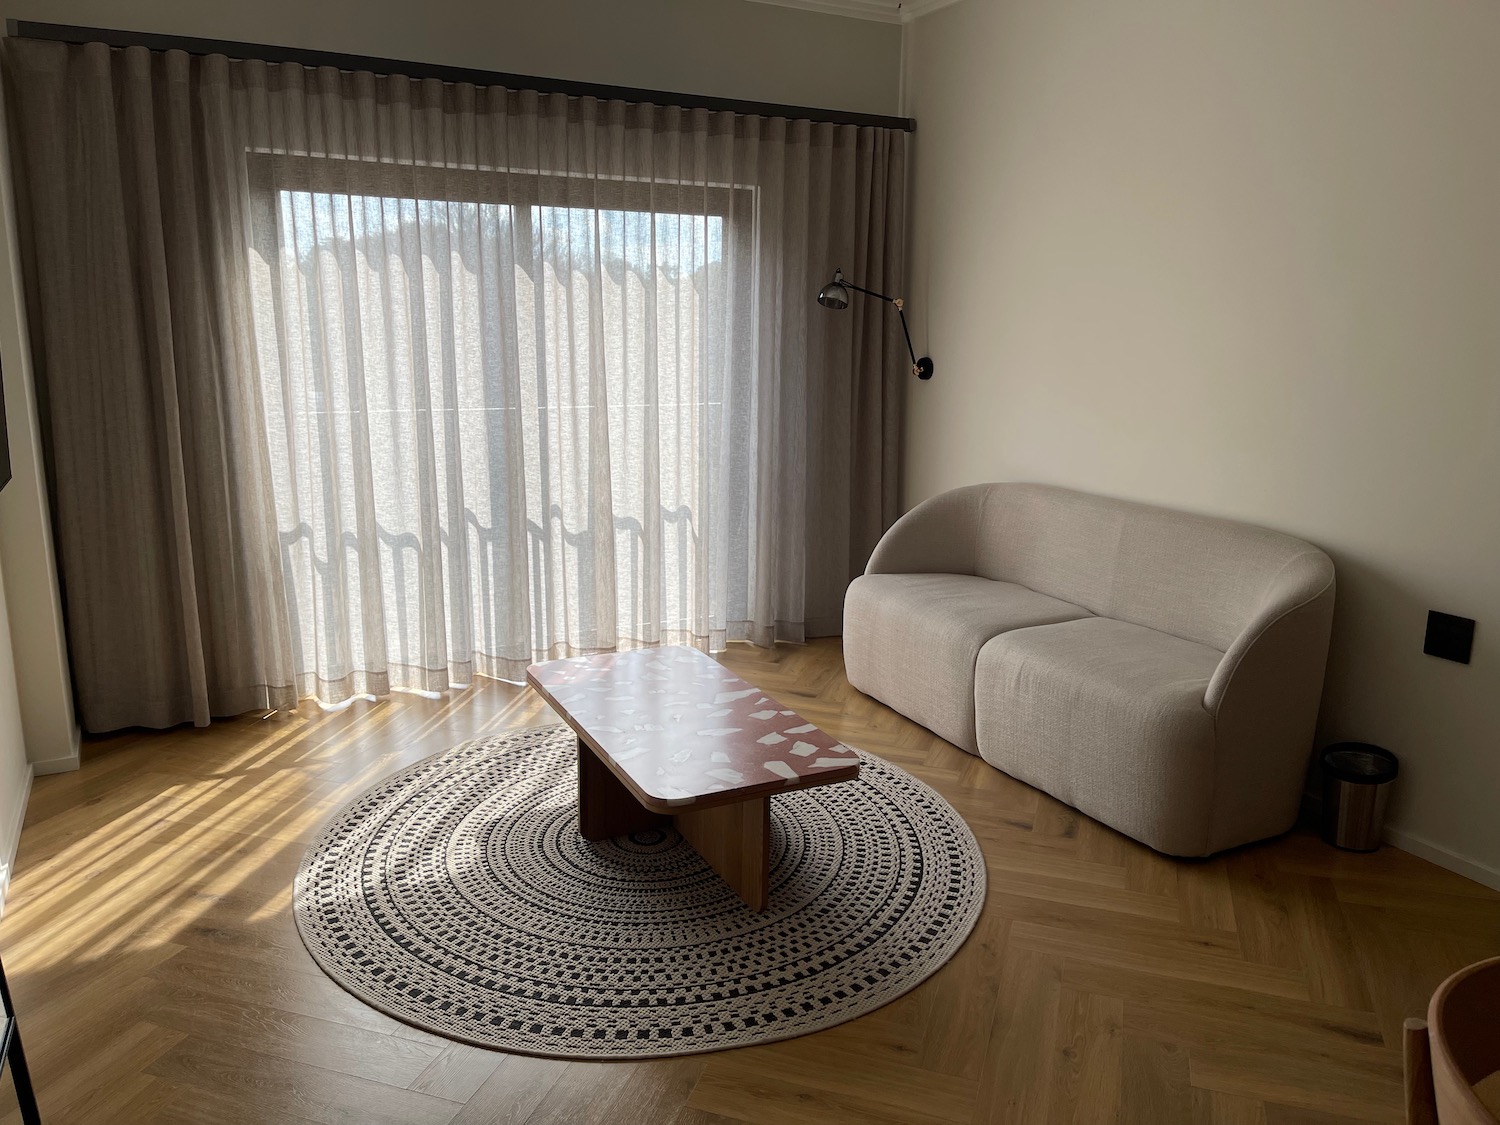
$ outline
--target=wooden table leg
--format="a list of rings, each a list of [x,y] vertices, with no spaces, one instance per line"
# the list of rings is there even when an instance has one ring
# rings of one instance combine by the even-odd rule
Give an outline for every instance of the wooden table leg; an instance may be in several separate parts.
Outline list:
[[[700,810],[680,812],[673,817],[677,828],[685,838],[751,909],[760,912],[766,910],[769,900],[770,847],[769,797],[763,796],[736,803]]]
[[[584,838],[592,841],[624,836],[641,831],[666,828],[673,819],[668,815],[656,813],[642,806],[601,761],[592,749],[579,739],[578,745],[579,797],[579,828]]]
[[[1431,1051],[1428,1026],[1425,1020],[1407,1017],[1403,1025],[1404,1085],[1406,1104],[1406,1118],[1408,1125],[1439,1125],[1433,1077]]]

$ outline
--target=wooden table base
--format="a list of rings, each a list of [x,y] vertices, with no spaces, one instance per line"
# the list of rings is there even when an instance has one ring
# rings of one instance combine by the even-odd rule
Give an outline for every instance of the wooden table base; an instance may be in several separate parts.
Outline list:
[[[635,832],[664,828],[671,823],[672,817],[646,809],[612,773],[591,748],[579,739],[578,746],[579,796],[579,825],[581,834],[588,840],[600,840],[629,835]]]
[[[762,796],[730,804],[679,813],[672,819],[681,834],[750,908],[758,912],[766,909],[769,898],[770,844],[769,797]]]
[[[752,910],[765,911],[769,898],[770,844],[769,796],[764,796],[669,816],[645,808],[581,739],[578,743],[580,833],[588,840],[601,840],[673,825]]]

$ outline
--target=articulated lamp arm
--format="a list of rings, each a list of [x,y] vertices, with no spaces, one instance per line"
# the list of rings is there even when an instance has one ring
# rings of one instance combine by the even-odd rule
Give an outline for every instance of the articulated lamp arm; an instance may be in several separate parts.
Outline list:
[[[894,305],[898,313],[912,362],[912,371],[919,379],[926,380],[932,378],[934,366],[930,357],[917,358],[904,311],[904,298],[892,297],[855,284],[845,279],[840,268],[836,268],[833,281],[819,293],[818,301],[826,307],[840,309],[847,306],[847,294],[843,295],[840,301],[840,291],[850,289]]]

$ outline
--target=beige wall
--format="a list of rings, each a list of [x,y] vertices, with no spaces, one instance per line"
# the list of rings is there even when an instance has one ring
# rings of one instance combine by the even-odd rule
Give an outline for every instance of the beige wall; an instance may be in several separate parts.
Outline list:
[[[0,597],[0,910],[10,880],[32,775],[31,767],[27,761],[5,603]]]
[[[899,26],[738,0],[444,0],[259,0],[253,4],[192,0],[4,0],[6,18],[236,40],[440,63],[523,74],[880,114],[896,113],[901,33]]]
[[[1213,4],[1190,0],[969,0],[917,20],[907,31],[909,111],[917,118],[911,292],[921,342],[937,361],[936,378],[909,395],[906,503],[964,482],[1037,479],[1249,520],[1299,534],[1327,548],[1340,568],[1339,606],[1321,738],[1373,740],[1397,751],[1405,766],[1392,809],[1395,840],[1494,883],[1500,880],[1500,228],[1500,5],[1491,0],[1250,0]],[[1427,608],[1478,618],[1474,663],[1466,668],[1421,654]]]

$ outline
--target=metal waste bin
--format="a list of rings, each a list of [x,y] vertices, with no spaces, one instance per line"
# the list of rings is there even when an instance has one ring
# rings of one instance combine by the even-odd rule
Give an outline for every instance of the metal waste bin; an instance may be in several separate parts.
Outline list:
[[[1381,843],[1384,815],[1392,781],[1398,776],[1399,762],[1393,753],[1381,747],[1364,743],[1347,742],[1330,745],[1322,754],[1323,785],[1322,834],[1325,841],[1342,849],[1363,852],[1375,851]]]

